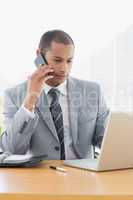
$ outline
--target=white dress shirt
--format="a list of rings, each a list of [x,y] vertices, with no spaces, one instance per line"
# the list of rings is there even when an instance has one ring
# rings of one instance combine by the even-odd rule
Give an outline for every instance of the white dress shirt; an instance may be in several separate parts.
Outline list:
[[[77,158],[74,152],[72,144],[72,137],[70,133],[69,115],[68,111],[68,107],[67,90],[67,81],[66,79],[63,83],[56,87],[52,87],[45,83],[44,90],[47,96],[48,102],[49,104],[49,106],[52,100],[49,94],[48,93],[51,88],[56,88],[60,93],[59,97],[59,101],[62,111],[63,117],[64,133],[64,139],[65,151],[65,155],[66,159],[75,159]],[[23,106],[24,110],[26,111],[28,115],[33,118],[34,117],[34,113],[31,112]]]

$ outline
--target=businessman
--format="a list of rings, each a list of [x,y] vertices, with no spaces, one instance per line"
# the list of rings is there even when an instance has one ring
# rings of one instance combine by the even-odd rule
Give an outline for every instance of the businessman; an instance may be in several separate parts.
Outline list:
[[[95,83],[74,78],[69,75],[71,70],[75,47],[72,39],[66,32],[59,30],[52,30],[43,34],[40,40],[39,46],[37,50],[37,56],[41,55],[46,60],[47,64],[39,65],[36,69],[34,73],[29,76],[27,81],[5,91],[4,108],[5,126],[5,130],[2,135],[0,140],[1,144],[1,148],[5,151],[9,151],[14,154],[25,154],[28,152],[38,155],[46,154],[47,155],[46,159],[59,159],[63,160],[66,159],[87,158],[92,156],[91,152],[92,146],[99,146],[100,148],[109,112],[106,105],[99,85]]]

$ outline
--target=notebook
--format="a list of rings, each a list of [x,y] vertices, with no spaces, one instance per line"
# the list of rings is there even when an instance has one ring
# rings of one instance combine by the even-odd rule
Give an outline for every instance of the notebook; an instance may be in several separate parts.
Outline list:
[[[8,152],[3,152],[5,153],[0,154],[0,167],[28,167],[37,165],[47,157],[47,155],[38,155],[36,156],[31,154],[19,155],[12,154]]]

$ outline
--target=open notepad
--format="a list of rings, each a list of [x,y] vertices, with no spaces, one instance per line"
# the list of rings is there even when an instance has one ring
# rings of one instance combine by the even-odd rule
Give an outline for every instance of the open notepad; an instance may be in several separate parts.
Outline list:
[[[27,167],[34,166],[38,164],[42,161],[48,156],[46,155],[41,155],[35,156],[30,154],[20,155],[11,154],[8,152],[4,152],[4,153],[0,155],[0,167]]]

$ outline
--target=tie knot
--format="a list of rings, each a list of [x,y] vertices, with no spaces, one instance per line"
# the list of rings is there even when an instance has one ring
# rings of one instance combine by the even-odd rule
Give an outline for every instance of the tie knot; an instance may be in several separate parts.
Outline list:
[[[57,99],[58,97],[59,91],[57,89],[53,88],[51,88],[48,93],[52,98],[53,99]]]

